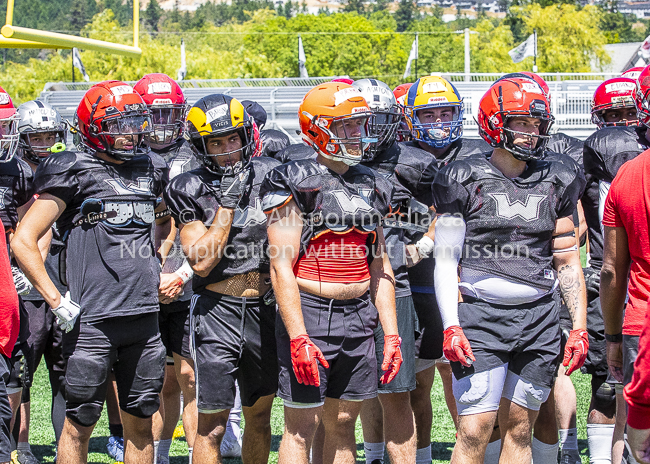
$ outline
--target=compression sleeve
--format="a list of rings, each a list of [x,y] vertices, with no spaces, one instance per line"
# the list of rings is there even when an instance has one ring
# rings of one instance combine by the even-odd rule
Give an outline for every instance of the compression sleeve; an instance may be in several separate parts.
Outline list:
[[[444,329],[459,324],[458,311],[458,266],[462,253],[466,229],[466,223],[462,218],[446,214],[438,217],[435,226],[435,237],[434,246],[435,258],[434,281],[436,298],[443,324]]]
[[[601,232],[604,236],[604,228],[602,224],[603,219],[606,200],[611,186],[610,182],[603,181],[599,181],[599,200],[598,207],[599,221]]]

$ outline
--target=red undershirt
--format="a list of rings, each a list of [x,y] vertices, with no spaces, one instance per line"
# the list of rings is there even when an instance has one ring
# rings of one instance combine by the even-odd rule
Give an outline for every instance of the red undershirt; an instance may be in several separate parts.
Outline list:
[[[294,267],[294,273],[297,277],[314,281],[338,283],[350,283],[368,281],[370,277],[368,262],[368,249],[367,245],[368,233],[359,231],[354,228],[342,233],[338,233],[328,230],[311,239],[305,254],[297,261]]]

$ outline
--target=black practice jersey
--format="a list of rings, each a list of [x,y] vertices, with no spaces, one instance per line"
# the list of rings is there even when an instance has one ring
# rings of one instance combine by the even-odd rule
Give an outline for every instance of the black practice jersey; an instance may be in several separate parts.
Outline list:
[[[576,162],[581,169],[583,165],[583,150],[584,142],[576,138],[563,133],[555,133],[550,136],[547,146],[548,151],[557,153],[569,156],[572,160]]]
[[[290,138],[284,133],[280,131],[271,129],[268,129],[260,131],[260,136],[262,143],[262,156],[267,156],[275,158],[277,153],[291,145]]]
[[[29,202],[34,193],[33,188],[33,174],[29,165],[21,159],[15,157],[7,163],[0,163],[0,217],[7,233],[15,229],[18,223],[18,214],[17,209]]]
[[[427,206],[432,204],[431,191],[431,184],[437,172],[437,164],[434,156],[423,150],[408,144],[400,143],[395,143],[375,156],[373,160],[363,164],[374,169],[383,176],[395,183],[397,189],[406,193]],[[411,294],[406,263],[405,245],[410,243],[414,234],[401,228],[388,228],[384,229],[387,251],[395,277],[395,297],[407,296]],[[405,203],[397,197],[392,203]],[[423,233],[419,233],[420,238]]]
[[[306,159],[316,159],[317,153],[309,146],[304,143],[300,143],[296,144],[292,144],[276,153],[275,158],[276,159],[283,163],[287,163],[291,161],[301,160]]]
[[[250,164],[246,189],[236,209],[227,243],[224,249],[223,257],[207,277],[193,276],[193,292],[199,292],[210,284],[222,281],[234,276],[252,272],[269,273],[269,260],[267,254],[266,218],[261,205],[260,186],[268,172],[281,164],[276,160],[266,157],[254,157]],[[165,192],[165,200],[175,220],[183,224],[200,221],[210,228],[219,209],[221,175],[217,175],[205,168],[201,168],[173,178]]]
[[[265,212],[270,212],[286,203],[289,199],[293,199],[306,218],[301,241],[302,245],[301,254],[305,251],[312,237],[327,230],[342,233],[354,228],[362,232],[369,232],[371,238],[385,216],[389,214],[393,208],[392,202],[395,188],[392,182],[380,175],[374,170],[362,165],[351,166],[342,176],[313,160],[300,160],[281,165],[269,172],[261,188],[262,206]]]
[[[168,174],[169,179],[172,179],[181,173],[196,169],[202,166],[197,159],[189,142],[181,138],[178,142],[164,150],[159,150],[151,149],[151,151],[161,156],[167,164],[169,173]]]
[[[584,144],[584,166],[587,179],[586,193],[582,200],[585,217],[588,227],[591,265],[599,269],[602,265],[603,253],[603,240],[598,210],[599,206],[599,181],[611,183],[621,166],[626,162],[634,158],[650,147],[650,143],[645,137],[646,128],[624,127],[606,127],[597,131],[587,138]]]
[[[492,148],[482,139],[469,139],[461,138],[451,144],[443,158],[437,160],[437,166],[439,169],[455,161],[464,159],[475,154],[491,152]],[[435,261],[433,256],[422,260],[416,265],[408,269],[409,279],[413,292],[433,293],[434,289],[433,274],[435,265]],[[428,207],[433,204],[433,200],[429,193],[429,201],[425,203]],[[405,144],[419,148],[419,145],[415,142],[408,142]],[[426,187],[430,190],[434,179],[430,179]],[[413,241],[417,241],[423,235],[421,234],[412,237]]]
[[[557,219],[571,216],[579,198],[580,182],[575,172],[562,163],[549,160],[530,161],[521,176],[513,179],[507,178],[482,155],[476,155],[464,160],[454,162],[441,170],[436,177],[433,186],[434,203],[438,213],[462,216],[467,224],[464,248],[461,262],[462,270],[478,277],[496,276],[535,287],[543,291],[550,291],[555,285],[556,277],[552,265],[551,241]]]
[[[153,238],[154,210],[166,182],[167,170],[164,160],[154,153],[138,156],[120,165],[103,161],[88,153],[66,151],[51,155],[38,166],[34,181],[36,194],[48,193],[66,202],[66,208],[57,221],[57,227],[67,242],[66,274],[72,300],[80,304],[82,321],[91,322],[113,317],[133,315],[158,311],[158,292],[160,265],[156,257]]]
[[[454,161],[476,154],[490,152],[493,150],[491,146],[482,139],[461,138],[451,143],[445,152],[443,157],[437,158],[439,169]],[[419,148],[421,148],[417,141],[409,141],[405,144]]]

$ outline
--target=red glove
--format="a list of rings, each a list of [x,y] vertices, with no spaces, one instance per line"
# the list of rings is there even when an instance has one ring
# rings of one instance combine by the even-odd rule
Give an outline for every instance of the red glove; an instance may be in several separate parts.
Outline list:
[[[475,359],[469,342],[465,336],[461,327],[459,326],[451,326],[444,331],[443,350],[445,357],[452,362],[460,362],[463,366],[468,367],[475,361]]]
[[[292,364],[294,372],[299,383],[306,385],[319,386],[320,382],[318,366],[319,361],[325,368],[329,368],[329,365],[321,351],[309,338],[306,334],[300,335],[290,341]]]
[[[382,384],[387,384],[391,382],[397,374],[399,372],[403,359],[401,351],[401,337],[398,335],[384,335],[383,361],[381,367],[383,371],[385,371],[381,378]]]
[[[564,353],[563,366],[567,367],[566,374],[567,376],[581,368],[585,361],[587,356],[589,346],[588,333],[585,329],[577,329],[571,331],[568,339],[566,343]]]

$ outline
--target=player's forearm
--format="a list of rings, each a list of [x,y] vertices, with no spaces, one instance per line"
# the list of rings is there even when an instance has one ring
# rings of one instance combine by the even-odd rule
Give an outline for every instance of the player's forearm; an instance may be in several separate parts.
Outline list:
[[[377,309],[380,321],[385,335],[398,335],[396,315],[395,294],[395,284],[393,272],[388,258],[386,254],[382,254],[382,256],[374,259],[370,267],[371,280],[370,287],[371,298]]]
[[[295,338],[300,335],[307,333],[302,313],[301,306],[299,288],[291,267],[283,263],[274,262],[272,258],[270,269],[270,275],[279,312],[286,329],[291,339]]]
[[[197,242],[190,246],[187,255],[187,259],[195,273],[202,277],[206,277],[218,264],[223,256],[223,253],[228,240],[234,215],[234,210],[221,208],[218,211],[214,221],[207,231]]]
[[[37,291],[42,295],[44,299],[51,307],[55,308],[59,306],[60,302],[60,294],[56,287],[50,278],[45,268],[43,258],[39,246],[39,242],[35,239],[30,239],[19,232],[12,239],[11,246],[16,260],[27,278]]]
[[[154,227],[154,232],[155,248],[157,251],[158,256],[162,263],[163,263],[173,243],[173,237],[171,244],[168,244],[168,240],[170,236],[172,229],[176,230],[172,226],[172,221],[169,217],[167,220],[161,223],[156,223]]]
[[[571,316],[573,323],[573,329],[586,329],[586,291],[583,272],[580,261],[579,251],[575,250],[561,253],[555,253],[554,258],[555,269],[558,273],[559,284],[561,295]]]
[[[612,266],[606,262],[603,265],[600,276],[600,299],[603,316],[605,333],[613,335],[622,333],[623,317],[627,288],[628,272],[620,273]]]

